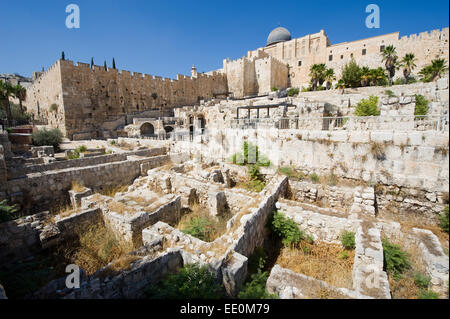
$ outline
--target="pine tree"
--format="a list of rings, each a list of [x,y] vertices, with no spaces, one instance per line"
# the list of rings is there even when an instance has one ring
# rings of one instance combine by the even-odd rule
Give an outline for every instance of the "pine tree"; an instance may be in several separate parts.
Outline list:
[[[116,69],[116,66],[114,57],[113,56],[112,67],[114,69]]]
[[[64,60],[65,60],[65,55],[64,51],[62,51],[62,55],[61,59]]]
[[[94,60],[92,56],[91,61],[91,68],[93,68],[94,64]]]
[[[106,72],[107,70],[107,65],[105,60],[104,62],[104,68]]]

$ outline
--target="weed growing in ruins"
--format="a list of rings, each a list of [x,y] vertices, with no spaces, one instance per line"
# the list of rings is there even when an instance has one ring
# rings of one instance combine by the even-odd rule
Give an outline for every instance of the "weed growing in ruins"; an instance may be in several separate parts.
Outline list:
[[[357,104],[354,113],[355,116],[378,116],[380,115],[380,111],[378,107],[378,97],[374,96],[371,96],[367,99],[363,99],[359,102]]]
[[[429,102],[428,101],[423,95],[418,94],[416,95],[415,96],[415,102],[416,100],[414,115],[417,116],[423,116],[427,114],[428,112],[428,106]]]
[[[407,269],[411,267],[409,259],[409,254],[403,251],[399,245],[396,245],[390,242],[387,238],[383,238],[382,243],[384,254],[384,259],[385,267],[388,273],[396,280],[400,279],[402,277],[402,273]]]
[[[264,155],[259,153],[259,147],[249,142],[245,141],[242,147],[242,152],[239,152],[232,155],[231,160],[232,163],[242,165],[254,164],[258,166],[262,166],[266,167],[270,166],[270,160]]]
[[[156,285],[151,286],[146,289],[145,294],[147,298],[156,299],[218,299],[224,297],[223,289],[220,285],[216,283],[215,277],[213,273],[209,271],[208,266],[200,266],[196,264],[188,264],[178,270],[178,272],[174,274],[167,274],[163,280]]]
[[[431,282],[431,277],[424,275],[420,273],[416,273],[413,278],[414,278],[414,282],[417,287],[423,289],[428,289],[429,286]]]
[[[391,90],[385,90],[385,92],[384,92],[387,96],[391,98],[392,97],[396,97],[395,93]]]
[[[304,176],[303,172],[299,171],[298,172],[295,168],[289,167],[279,167],[278,169],[278,173],[289,177],[295,180],[299,180],[299,181],[303,180],[305,176]]]
[[[419,299],[439,299],[439,294],[435,292],[430,290],[426,290],[422,289],[419,294]]]
[[[52,129],[48,130],[44,128],[33,133],[32,137],[33,143],[33,145],[38,146],[53,146],[55,150],[55,151],[59,150],[59,145],[61,144],[63,136],[61,131],[57,128]]]
[[[350,250],[355,249],[355,233],[353,232],[347,231],[343,231],[340,235],[340,239],[342,246],[346,249]]]
[[[273,230],[282,240],[283,245],[288,246],[293,246],[298,244],[304,240],[312,240],[309,238],[301,231],[296,223],[292,220],[285,217],[282,212],[275,211],[272,217],[271,225]]]
[[[15,214],[19,211],[19,209],[17,205],[8,205],[8,203],[6,199],[1,201],[0,202],[0,222],[4,222],[15,219],[16,218]]]
[[[448,205],[444,208],[444,212],[439,217],[439,225],[442,229],[444,232],[449,233],[449,207]]]
[[[318,183],[320,180],[319,176],[315,173],[311,173],[313,174],[310,174],[310,180],[314,183]]]
[[[266,289],[266,283],[268,278],[268,274],[265,270],[264,272],[259,269],[257,273],[251,275],[251,281],[247,282],[243,289],[239,292],[238,297],[240,299],[276,299],[279,297],[275,294],[269,294]]]
[[[85,190],[86,188],[83,183],[75,180],[76,181],[72,181],[71,191],[72,190],[76,192],[81,192]]]
[[[56,112],[58,109],[58,105],[54,103],[52,104],[51,104],[49,108],[50,112]]]
[[[212,231],[212,222],[204,218],[196,217],[192,217],[182,231],[185,233],[200,239],[204,241],[210,241],[210,239]]]

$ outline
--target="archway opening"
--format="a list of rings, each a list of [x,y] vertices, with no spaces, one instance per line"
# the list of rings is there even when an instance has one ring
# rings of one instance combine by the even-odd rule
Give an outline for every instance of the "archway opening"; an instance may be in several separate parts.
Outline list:
[[[154,126],[151,124],[147,122],[140,127],[140,132],[142,136],[150,136],[154,135]]]

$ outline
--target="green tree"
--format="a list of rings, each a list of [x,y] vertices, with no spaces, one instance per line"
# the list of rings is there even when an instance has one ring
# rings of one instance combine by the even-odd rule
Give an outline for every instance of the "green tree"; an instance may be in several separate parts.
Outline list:
[[[115,69],[116,69],[116,65],[114,57],[113,56],[112,64],[112,68]]]
[[[378,97],[374,96],[371,96],[367,99],[363,99],[359,102],[357,104],[354,113],[355,116],[376,116],[380,115],[380,111],[378,108]]]
[[[360,69],[361,73],[361,86],[363,87],[367,86],[370,82],[371,78],[371,69],[368,67],[365,66]]]
[[[317,86],[321,86],[325,80],[326,65],[324,64],[315,64],[311,66],[309,75],[311,79],[311,86],[314,91],[319,87]]]
[[[222,286],[216,283],[214,274],[210,272],[207,265],[203,266],[200,266],[196,264],[188,264],[179,269],[177,273],[166,275],[164,279],[158,284],[147,288],[145,292],[146,297],[154,299],[218,299],[223,297],[224,295]]]
[[[416,66],[414,62],[416,61],[415,55],[412,53],[407,53],[405,55],[401,61],[401,65],[403,68],[403,73],[405,81],[405,84],[409,83],[408,82],[412,71]]]
[[[105,60],[104,62],[104,68],[106,72],[107,70],[107,65]]]
[[[393,78],[395,75],[395,71],[398,66],[398,57],[396,52],[396,48],[392,45],[390,45],[383,49],[382,53],[382,60],[385,64],[385,67],[388,73],[388,79],[389,85],[392,85]]]
[[[65,54],[63,50],[62,52],[61,59],[64,60],[65,60]]]
[[[350,62],[345,65],[342,70],[342,80],[344,83],[345,87],[349,87],[353,88],[355,87],[359,87],[361,83],[361,68],[357,65],[356,61],[352,58]]]
[[[91,70],[94,66],[94,60],[92,56],[91,61]]]
[[[445,59],[437,59],[433,60],[431,65],[432,73],[431,80],[434,81],[438,79],[447,71],[448,71],[448,67],[447,67]]]

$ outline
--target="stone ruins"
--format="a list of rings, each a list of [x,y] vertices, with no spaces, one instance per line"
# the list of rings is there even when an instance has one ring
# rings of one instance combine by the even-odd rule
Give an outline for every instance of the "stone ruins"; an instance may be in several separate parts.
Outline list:
[[[207,265],[229,297],[236,298],[248,280],[253,256],[262,248],[267,254],[267,292],[284,299],[325,298],[391,299],[404,297],[413,278],[395,279],[386,264],[386,240],[398,245],[410,255],[411,273],[419,273],[429,278],[428,290],[448,299],[449,268],[448,235],[437,225],[449,202],[449,87],[448,74],[434,82],[391,86],[305,92],[289,97],[286,88],[299,87],[307,82],[309,65],[323,61],[337,69],[353,55],[359,63],[378,66],[380,46],[394,44],[400,52],[414,52],[423,66],[435,57],[448,55],[448,28],[399,39],[397,33],[358,41],[332,45],[323,32],[291,40],[289,34],[279,30],[269,36],[268,45],[237,61],[224,60],[223,69],[199,75],[194,67],[192,77],[180,76],[173,80],[59,60],[36,79],[27,90],[26,108],[45,127],[59,128],[66,138],[58,151],[49,146],[31,147],[28,133],[0,133],[0,200],[20,206],[20,217],[0,223],[0,298],[143,298],[146,289],[187,264]],[[81,270],[80,288],[69,288],[66,283],[65,265],[81,260],[81,248],[96,226],[129,249],[115,259]],[[274,234],[270,225],[274,212],[280,212],[311,239],[300,248],[286,247]],[[200,216],[216,226],[213,236],[199,238],[185,231],[191,216]],[[380,116],[358,117],[353,115],[355,105],[370,96],[378,96]],[[428,115],[418,118],[414,113],[418,93],[429,101]],[[354,249],[344,249],[342,236],[345,232],[354,234]],[[21,271],[28,274],[27,286],[10,274]],[[67,159],[81,146],[87,147],[78,159]],[[255,176],[250,164],[265,160]],[[319,271],[319,263],[330,266],[323,272]],[[324,258],[321,251],[330,252]]]

